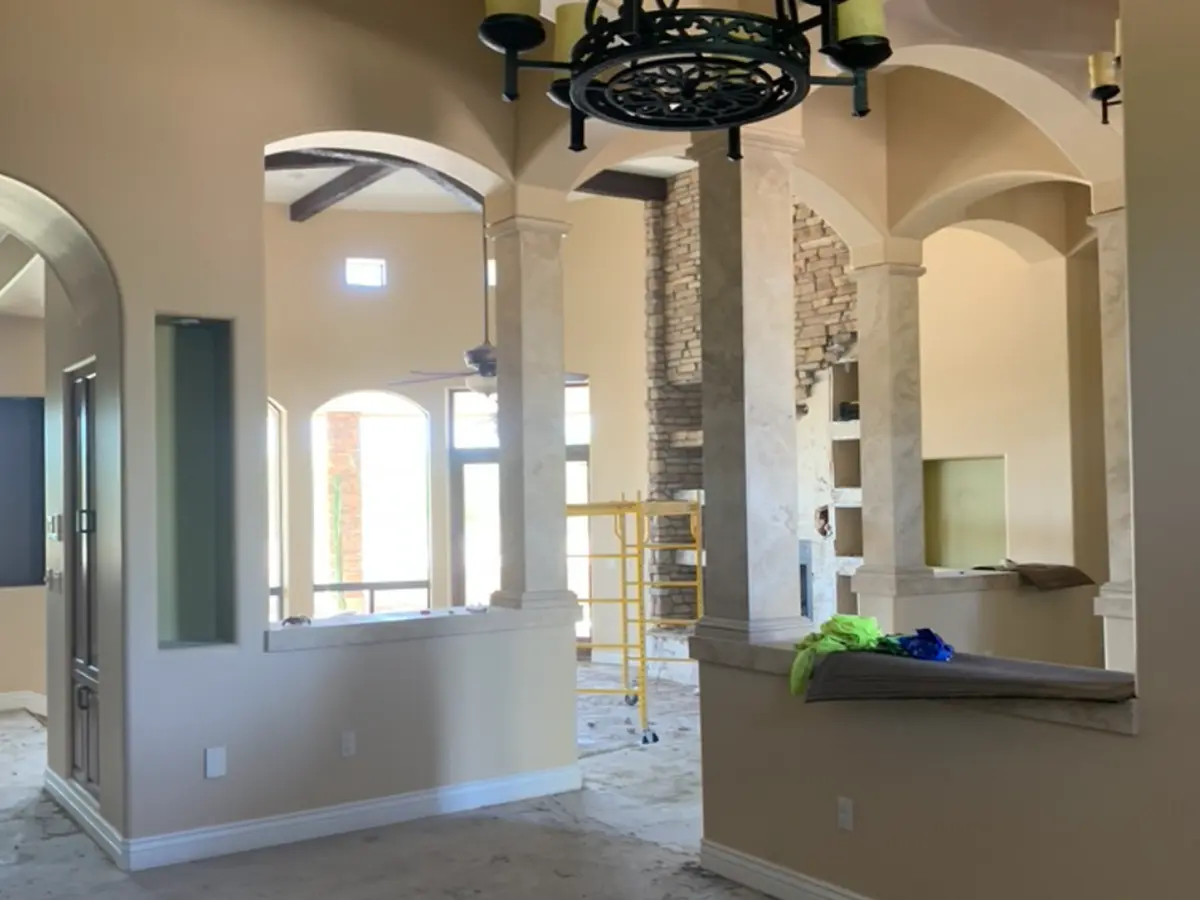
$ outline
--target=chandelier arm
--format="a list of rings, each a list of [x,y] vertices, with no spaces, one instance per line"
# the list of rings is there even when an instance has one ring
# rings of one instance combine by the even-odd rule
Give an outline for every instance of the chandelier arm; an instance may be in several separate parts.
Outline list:
[[[823,25],[825,21],[825,15],[823,11],[809,18],[798,22],[797,26],[800,31],[806,32]]]
[[[551,60],[534,60],[518,58],[518,67],[522,69],[548,70],[557,71],[571,71],[572,67],[571,62],[567,62]]]

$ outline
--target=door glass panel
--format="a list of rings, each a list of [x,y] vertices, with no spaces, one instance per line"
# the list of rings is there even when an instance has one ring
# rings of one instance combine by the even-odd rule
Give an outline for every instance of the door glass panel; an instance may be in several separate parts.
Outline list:
[[[487,605],[493,592],[499,589],[501,572],[499,496],[499,465],[495,463],[473,463],[462,466],[463,527],[462,544],[463,548],[465,601],[466,605]]]
[[[590,536],[591,517],[571,515],[568,519],[567,543],[568,565],[568,588],[582,600],[591,596]],[[587,461],[568,461],[566,469],[566,498],[568,504],[583,504],[589,501],[589,473]],[[591,633],[590,605],[582,604],[583,618],[575,624],[578,637],[588,637]]]

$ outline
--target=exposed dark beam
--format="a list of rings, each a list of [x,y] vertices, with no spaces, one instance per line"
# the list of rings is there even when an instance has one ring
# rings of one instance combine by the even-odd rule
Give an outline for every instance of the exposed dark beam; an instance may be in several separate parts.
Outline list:
[[[291,204],[290,217],[293,222],[303,222],[307,220],[393,173],[396,169],[391,166],[375,164],[365,165],[356,165]]]
[[[407,165],[419,172],[425,177],[458,199],[465,205],[475,211],[483,211],[483,196],[472,188],[454,178],[426,165],[406,160]]]
[[[592,177],[576,188],[577,191],[601,196],[644,201],[665,201],[667,196],[668,180],[661,177],[611,170],[605,170]]]
[[[265,156],[264,167],[267,172],[276,171],[299,170],[329,167],[344,167],[355,162],[309,151],[285,151]]]

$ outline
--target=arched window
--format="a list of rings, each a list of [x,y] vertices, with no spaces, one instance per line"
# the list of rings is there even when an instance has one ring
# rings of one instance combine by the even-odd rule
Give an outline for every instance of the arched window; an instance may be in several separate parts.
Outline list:
[[[312,417],[312,464],[314,480],[314,611],[317,618],[349,613],[371,614],[426,609],[430,601],[430,439],[428,414],[420,405],[393,393],[370,391],[342,395],[322,406]]]
[[[284,432],[282,407],[268,399],[267,412],[268,557],[269,561],[269,621],[276,622],[282,620],[284,607],[284,509],[283,498],[285,494],[283,460]]]

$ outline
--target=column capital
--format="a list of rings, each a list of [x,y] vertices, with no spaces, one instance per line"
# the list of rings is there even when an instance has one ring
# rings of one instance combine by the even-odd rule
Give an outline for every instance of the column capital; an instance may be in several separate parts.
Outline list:
[[[485,224],[495,225],[509,219],[526,217],[551,221],[558,221],[567,219],[568,194],[563,191],[534,185],[515,183],[506,184],[484,197],[483,209]]]
[[[565,236],[570,230],[570,224],[559,220],[545,219],[530,216],[514,215],[487,226],[486,234],[490,238],[497,238],[516,233],[538,233]]]
[[[904,263],[882,262],[874,264],[853,267],[848,273],[855,280],[869,276],[902,277],[918,279],[926,273],[926,267]]]
[[[886,235],[878,241],[870,244],[849,247],[852,268],[856,270],[888,265],[901,265],[920,268],[923,258],[923,240],[915,238]]]
[[[1119,207],[1090,215],[1087,220],[1089,226],[1098,230],[1102,227],[1110,226],[1113,224],[1124,223],[1126,215],[1126,207]]]

